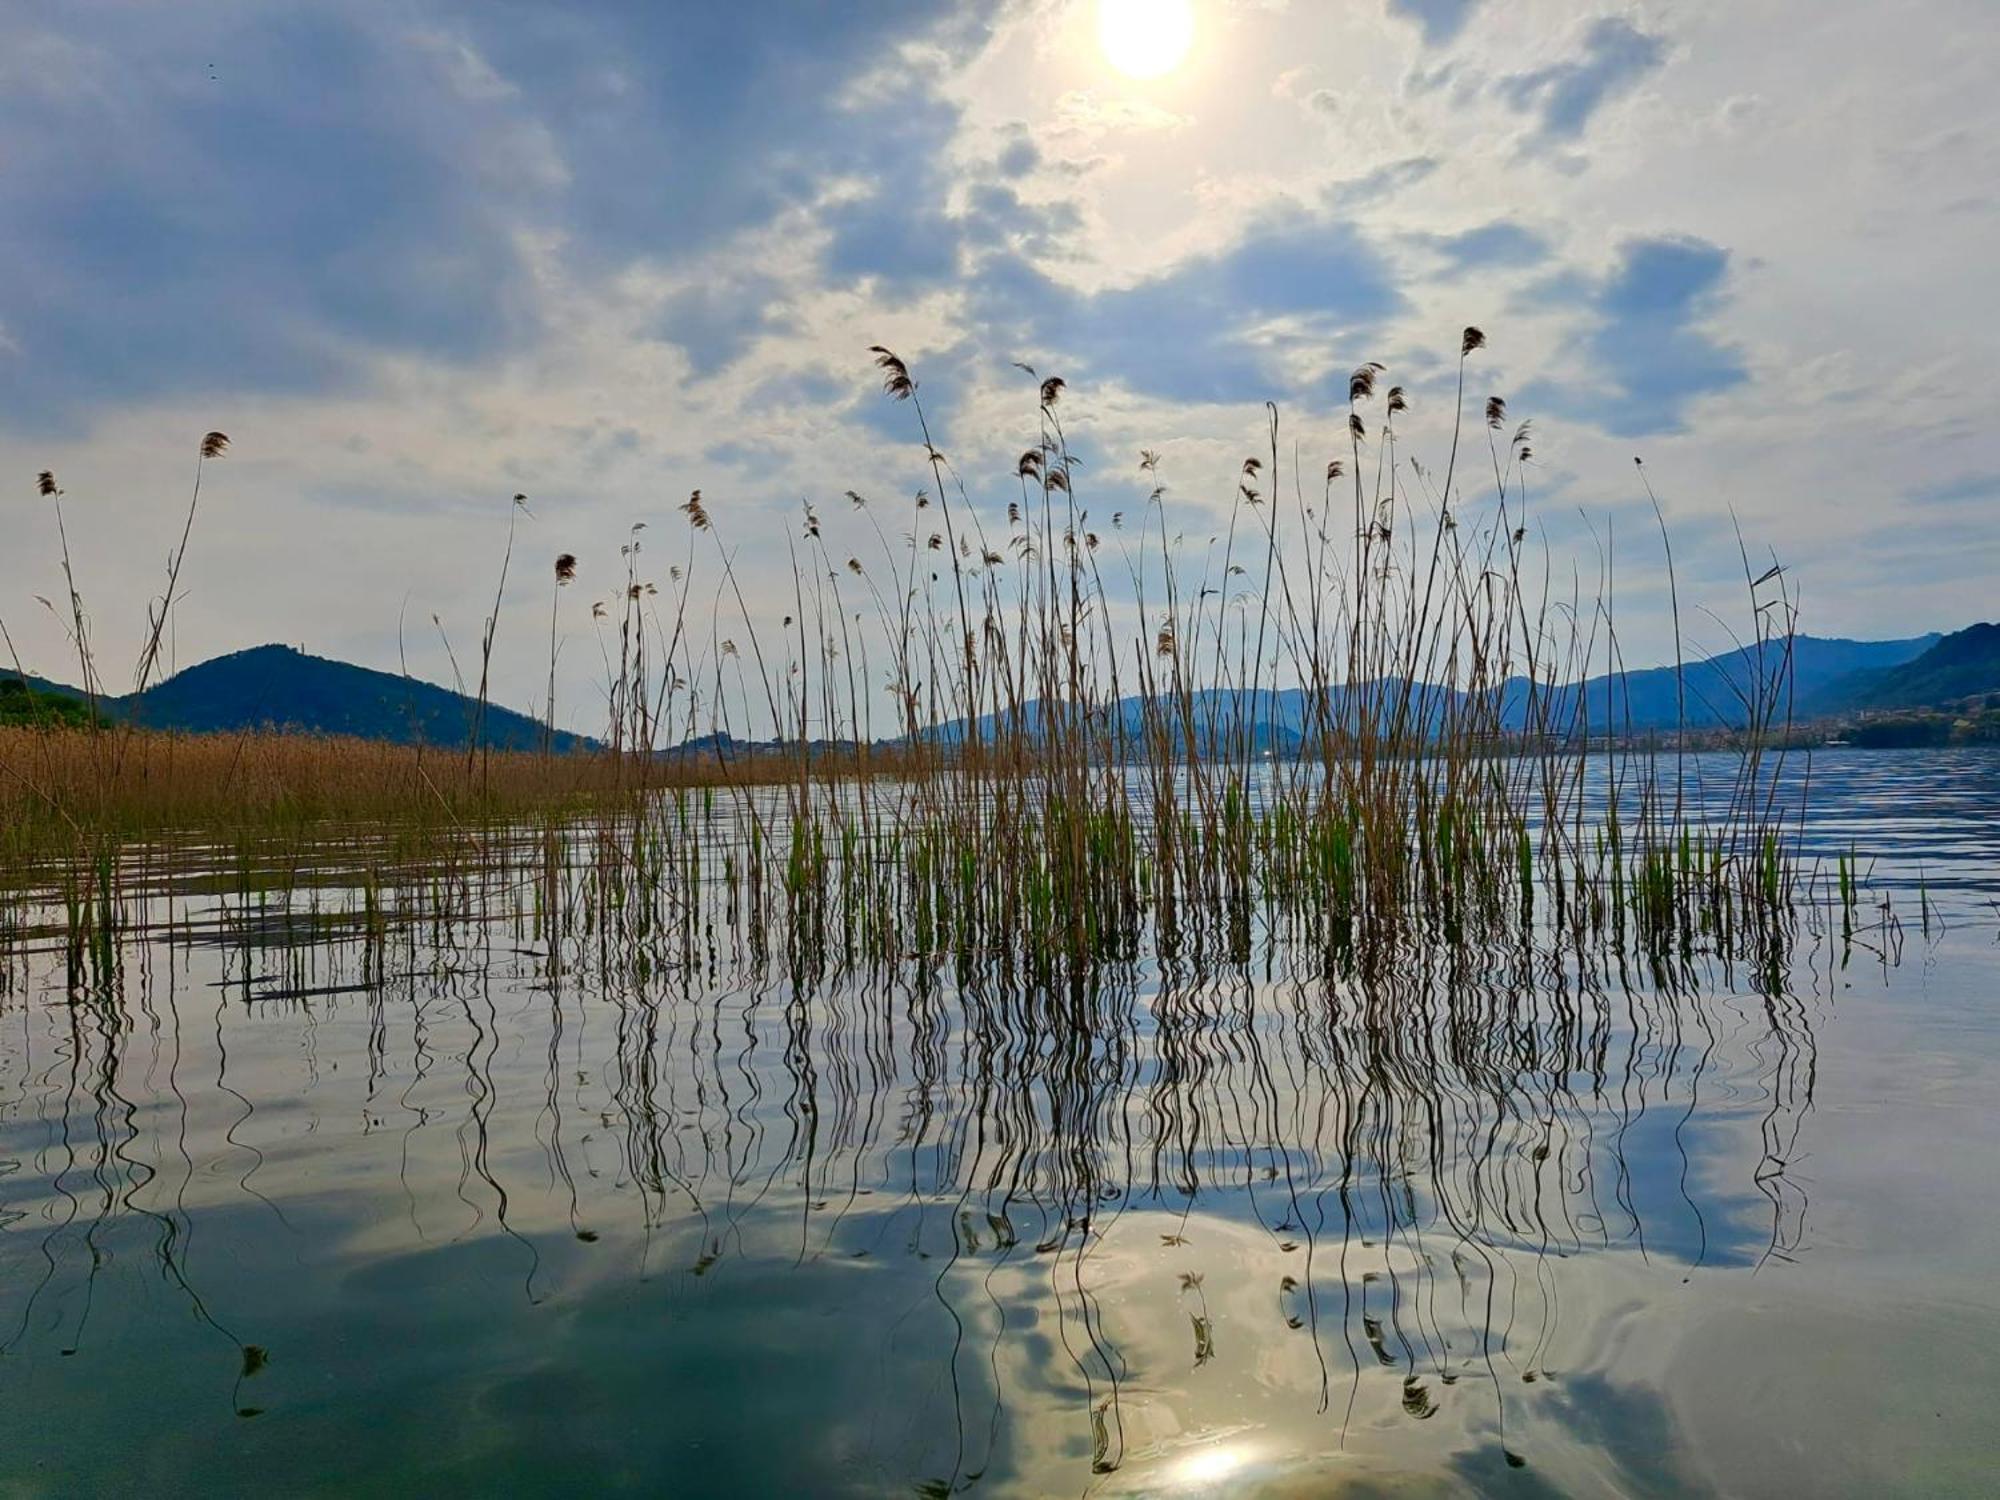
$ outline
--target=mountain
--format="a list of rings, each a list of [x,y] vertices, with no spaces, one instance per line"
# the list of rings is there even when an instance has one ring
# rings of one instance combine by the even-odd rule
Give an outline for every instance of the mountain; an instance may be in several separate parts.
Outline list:
[[[0,677],[0,727],[88,727],[92,722],[90,711],[81,697],[54,686],[41,684],[39,679]]]
[[[169,677],[137,700],[130,696],[99,699],[103,716],[184,731],[235,731],[266,727],[446,746],[465,745],[477,710],[473,699],[436,685],[268,644],[213,659]],[[1791,642],[1796,719],[1829,718],[1871,710],[1930,705],[2000,689],[2000,624],[1980,624],[1952,635],[1874,642],[1800,636]],[[1743,695],[1759,670],[1759,649],[1752,647],[1685,664],[1679,684],[1671,666],[1604,675],[1558,690],[1548,715],[1551,724],[1587,724],[1593,733],[1668,730],[1680,722],[1679,701],[1683,682],[1690,729],[1741,727]],[[1254,744],[1282,754],[1297,749],[1309,717],[1309,695],[1303,689],[1264,690],[1254,706],[1230,692],[1206,690],[1193,695],[1197,741],[1224,744],[1239,711],[1254,713]],[[544,732],[539,720],[489,703],[484,736],[495,749],[538,749]],[[1501,688],[1502,722],[1517,730],[1527,722],[1526,682],[1515,678]],[[82,696],[75,688],[28,676],[32,694],[74,701]],[[1143,721],[1143,700],[1128,697],[1121,710],[1133,730]],[[556,749],[588,748],[591,740],[561,732]],[[1453,696],[1435,688],[1426,697],[1433,715]],[[1031,730],[1041,717],[1039,704],[1024,709],[1024,726]],[[1763,664],[1776,671],[1780,647],[1766,646]],[[940,738],[957,739],[962,724],[938,731]]]
[[[1682,724],[1682,697],[1690,730],[1742,728],[1761,668],[1767,679],[1783,671],[1784,643],[1768,643],[1686,662],[1678,675],[1672,666],[1601,675],[1542,694],[1535,717],[1567,732],[1613,733],[1666,731]],[[1806,718],[1809,702],[1824,701],[1835,684],[1901,668],[1941,642],[1935,634],[1879,643],[1798,635],[1791,640],[1794,718]],[[1199,742],[1227,743],[1239,712],[1254,715],[1254,744],[1282,752],[1296,748],[1310,715],[1311,692],[1293,688],[1260,691],[1253,705],[1248,695],[1210,689],[1192,693],[1192,714]],[[1517,676],[1500,687],[1501,721],[1508,730],[1523,730],[1530,721],[1527,679]],[[1428,715],[1434,725],[1458,694],[1432,688],[1408,708]],[[1128,731],[1143,723],[1144,699],[1133,696],[1120,705]],[[1022,726],[1031,731],[1040,721],[1040,705],[1030,704],[1022,711]],[[1385,705],[1395,704],[1401,684],[1379,684]],[[1334,687],[1328,694],[1337,706],[1348,690]],[[986,719],[981,728],[991,733],[994,721]],[[962,730],[954,726],[945,736],[955,738]]]
[[[1680,704],[1684,690],[1687,729],[1745,728],[1747,703],[1760,677],[1774,679],[1784,668],[1785,643],[1770,642],[1684,663],[1678,675],[1672,666],[1602,675],[1582,685],[1584,716],[1594,731],[1631,729],[1640,732],[1672,729],[1682,723]],[[1822,711],[1811,706],[1825,699],[1835,684],[1855,675],[1894,669],[1917,658],[1941,638],[1935,633],[1901,640],[1870,642],[1800,635],[1791,640],[1792,716],[1800,719]],[[1509,727],[1519,727],[1526,715],[1526,683],[1515,679],[1503,690]],[[1564,689],[1552,707],[1551,722],[1572,722],[1578,717],[1577,689]],[[1782,717],[1788,705],[1782,702],[1776,707]]]
[[[468,742],[478,710],[474,699],[430,683],[310,655],[282,645],[266,645],[222,656],[181,671],[138,696],[100,698],[100,710],[106,717],[134,721],[149,727],[194,732],[233,731],[272,728],[409,743],[461,746]],[[533,718],[489,703],[485,711],[483,739],[495,749],[540,749],[545,727]],[[78,690],[30,677],[27,685],[36,692],[78,698]],[[554,747],[565,751],[588,746],[589,740],[558,732]]]
[[[1848,674],[1826,685],[1808,704],[1814,713],[1827,714],[1932,706],[2000,690],[2000,624],[1980,623],[1936,640],[1927,650],[1904,662]]]

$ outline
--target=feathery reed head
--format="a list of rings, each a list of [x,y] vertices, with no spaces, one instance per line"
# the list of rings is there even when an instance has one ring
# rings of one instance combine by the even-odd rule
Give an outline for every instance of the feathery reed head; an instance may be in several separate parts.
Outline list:
[[[573,554],[563,553],[556,558],[554,565],[554,576],[558,586],[568,585],[576,578],[577,560]]]
[[[1461,358],[1484,346],[1486,342],[1486,335],[1477,326],[1468,326],[1463,330],[1461,348]]]
[[[1326,480],[1330,483],[1344,475],[1344,461],[1336,459],[1329,462],[1326,468]]]
[[[230,440],[227,435],[219,431],[209,431],[201,440],[199,455],[203,460],[217,458],[224,455],[229,446]]]
[[[58,495],[59,491],[54,474],[51,470],[44,470],[39,473],[37,481],[37,493],[43,497],[52,497]]]
[[[706,531],[710,528],[710,517],[703,504],[700,489],[695,489],[691,494],[689,500],[678,508],[687,516],[692,527],[697,530]]]
[[[870,352],[876,356],[875,363],[883,373],[883,392],[896,401],[906,400],[915,394],[916,384],[906,365],[899,357],[883,346],[870,346]]]
[[[1387,368],[1378,362],[1371,361],[1356,368],[1350,376],[1349,393],[1350,403],[1371,398],[1374,393],[1377,376]]]
[[[1022,453],[1017,463],[1017,473],[1020,477],[1039,479],[1042,471],[1043,459],[1039,450],[1031,449]]]
[[[1485,420],[1490,429],[1499,430],[1503,424],[1506,416],[1506,401],[1498,395],[1488,397],[1485,406]]]
[[[1399,385],[1390,387],[1387,395],[1386,410],[1389,416],[1409,410],[1404,388]]]
[[[1065,381],[1060,377],[1050,377],[1040,384],[1040,404],[1045,408],[1053,407],[1058,401],[1062,392],[1066,387]]]

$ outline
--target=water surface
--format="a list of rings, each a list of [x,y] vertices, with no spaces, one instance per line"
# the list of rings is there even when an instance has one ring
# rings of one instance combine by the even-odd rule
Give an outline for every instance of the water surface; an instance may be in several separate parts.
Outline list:
[[[527,893],[486,892],[488,922],[441,922],[373,946],[359,939],[350,874],[330,859],[305,904],[234,895],[222,856],[165,860],[148,915],[80,974],[47,923],[17,935],[0,1004],[0,1492],[23,1495],[131,1492],[1157,1495],[1987,1495],[2000,1455],[2000,943],[2000,756],[1971,752],[1824,753],[1813,763],[1809,852],[1860,851],[1868,880],[1854,913],[1810,912],[1785,985],[1699,958],[1677,974],[1539,950],[1434,951],[1364,983],[1306,976],[1277,953],[1245,966],[1134,961],[1052,987],[916,964],[897,974],[818,981],[741,963],[718,933],[691,970],[594,961],[587,938],[552,963]]]

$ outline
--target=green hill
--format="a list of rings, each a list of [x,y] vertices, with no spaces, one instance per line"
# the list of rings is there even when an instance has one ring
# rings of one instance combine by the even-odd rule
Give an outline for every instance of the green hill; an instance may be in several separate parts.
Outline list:
[[[1810,701],[1814,712],[1837,713],[1934,706],[2000,690],[2000,624],[1980,623],[1942,638],[1924,652],[1901,665],[1850,674],[1830,684]]]
[[[69,690],[40,680],[11,677],[0,680],[0,727],[88,727],[92,722],[90,711],[83,699]]]
[[[471,738],[478,711],[474,699],[434,684],[303,653],[287,646],[266,645],[222,656],[184,670],[149,689],[145,695],[101,698],[98,705],[105,718],[137,722],[147,727],[192,732],[240,731],[266,728],[410,743],[463,746]],[[489,703],[484,716],[484,741],[494,749],[540,749],[545,731],[538,719]],[[32,700],[40,710],[50,711],[52,701],[76,703],[83,696],[74,688],[36,678],[11,677],[15,699]],[[565,751],[589,746],[584,737],[558,732],[554,747]]]

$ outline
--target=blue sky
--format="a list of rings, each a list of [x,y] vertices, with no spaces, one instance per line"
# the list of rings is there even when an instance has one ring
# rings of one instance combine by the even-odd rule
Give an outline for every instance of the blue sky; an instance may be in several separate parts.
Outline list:
[[[475,638],[515,490],[531,496],[514,658],[502,622],[503,694],[528,705],[540,679],[525,608],[557,550],[584,560],[565,676],[588,724],[588,585],[608,587],[633,521],[669,563],[677,502],[701,486],[752,583],[778,570],[801,501],[909,492],[926,479],[909,411],[881,402],[865,351],[886,342],[915,366],[945,448],[976,498],[1001,508],[1012,456],[1034,439],[1033,386],[1012,362],[1063,375],[1101,509],[1132,503],[1138,449],[1156,449],[1187,533],[1218,524],[1272,399],[1307,453],[1337,438],[1347,370],[1375,358],[1411,389],[1415,450],[1448,442],[1457,329],[1476,322],[1490,334],[1471,378],[1536,424],[1541,516],[1560,546],[1617,538],[1629,655],[1662,655],[1630,457],[1643,452],[1685,548],[1686,589],[1723,611],[1739,568],[1731,521],[1796,568],[1815,632],[1898,635],[1992,616],[2000,567],[2000,346],[1990,316],[2000,245],[2000,46],[1987,1],[1562,4],[1525,0],[1196,0],[1196,44],[1180,68],[1145,83],[1118,74],[1097,47],[1092,0],[591,4],[27,0],[0,13],[0,473],[15,476],[0,541],[0,614],[32,667],[59,669],[61,632],[32,596],[56,592],[53,524],[30,496],[35,471],[57,469],[79,521],[80,577],[108,652],[130,651],[177,524],[195,439],[217,426],[237,440],[207,499],[175,643],[183,661],[271,639],[393,667],[398,615]],[[409,632],[413,666],[445,675],[434,632]]]

